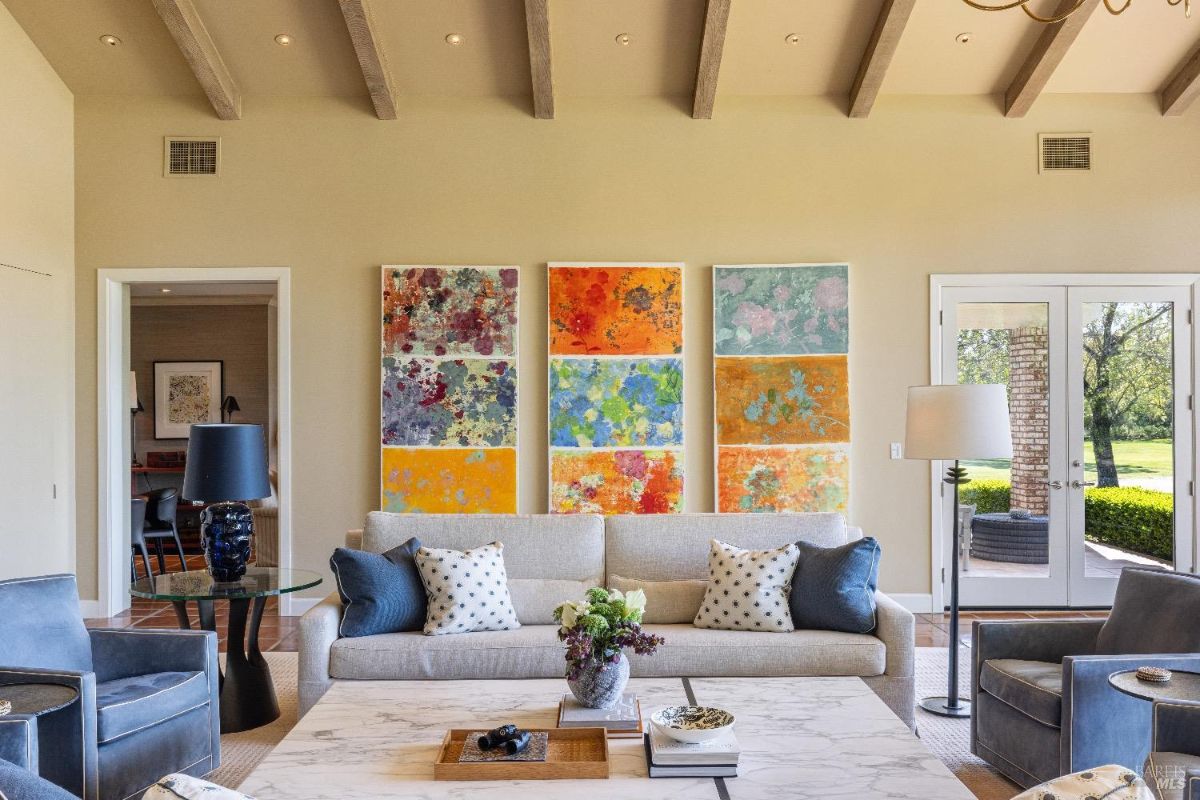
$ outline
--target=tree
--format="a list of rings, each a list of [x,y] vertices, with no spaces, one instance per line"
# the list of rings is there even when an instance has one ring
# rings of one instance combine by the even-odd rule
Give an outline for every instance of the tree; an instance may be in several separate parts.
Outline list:
[[[959,330],[957,339],[958,353],[958,384],[999,384],[1008,385],[1010,376],[1009,348],[1011,339],[1011,331],[1006,328],[985,328]]]
[[[1083,334],[1084,366],[1083,376],[1085,429],[1091,439],[1096,465],[1098,487],[1114,487],[1120,485],[1112,445],[1115,431],[1134,413],[1170,420],[1173,392],[1171,303],[1130,303],[1088,304],[1085,308],[1096,313],[1086,324]]]

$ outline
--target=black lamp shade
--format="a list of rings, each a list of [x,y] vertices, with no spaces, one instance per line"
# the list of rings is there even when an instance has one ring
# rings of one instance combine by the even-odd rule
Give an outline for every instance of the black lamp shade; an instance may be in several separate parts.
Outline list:
[[[262,426],[255,424],[215,424],[195,424],[191,426],[182,494],[187,500],[209,502],[241,501],[266,498],[272,494],[268,476],[265,438]]]
[[[222,409],[227,413],[237,412],[241,410],[238,402],[235,397],[231,395],[226,395],[222,404]]]

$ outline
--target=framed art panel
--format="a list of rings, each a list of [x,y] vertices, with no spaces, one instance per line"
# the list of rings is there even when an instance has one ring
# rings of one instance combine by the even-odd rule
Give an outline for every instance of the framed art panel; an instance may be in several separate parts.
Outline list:
[[[548,277],[548,390],[549,492],[551,513],[676,513],[683,510],[683,265],[678,263],[550,263]]]
[[[849,448],[851,429],[849,382],[849,267],[845,264],[715,265],[713,269],[714,428],[717,512],[774,512],[847,511],[849,492]]]
[[[190,425],[198,423],[222,423],[221,406],[223,395],[223,361],[167,362],[154,361],[154,439],[187,439],[190,435]]]
[[[380,509],[408,513],[515,513],[518,481],[517,388],[518,272],[516,266],[384,266],[382,276],[380,423],[381,462]]]

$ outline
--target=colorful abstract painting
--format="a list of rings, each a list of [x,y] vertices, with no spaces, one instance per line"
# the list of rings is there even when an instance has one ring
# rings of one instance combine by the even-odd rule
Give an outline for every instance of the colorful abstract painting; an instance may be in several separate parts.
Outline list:
[[[449,266],[384,266],[382,273],[381,402],[381,509],[407,513],[515,513],[517,492],[517,352],[518,270],[514,267]]]
[[[648,514],[681,512],[683,497],[683,474],[680,451],[672,450],[557,450],[551,453],[551,513]]]
[[[682,268],[678,266],[601,265],[590,266],[551,264],[549,272],[549,321],[550,353],[556,355],[656,355],[681,353],[683,348],[682,327]]]
[[[683,461],[683,270],[681,264],[549,264],[548,291],[548,434],[550,449],[550,505],[552,513],[650,514],[682,511]]]
[[[717,463],[719,507],[721,511],[754,512],[802,512],[831,511],[846,512],[848,500],[849,468],[848,445],[832,446],[811,446],[767,448],[749,447],[719,447]]]
[[[751,358],[718,358],[715,365],[717,437],[718,444],[789,444],[849,441],[850,422],[846,355]]]
[[[400,513],[516,513],[516,450],[512,448],[457,449],[453,448],[383,448],[381,510]]]
[[[550,445],[558,447],[594,447],[683,445],[683,366],[680,358],[615,359],[581,358],[573,359],[551,358],[549,372],[549,398]]]
[[[716,507],[719,512],[778,512],[847,511],[849,492],[849,451],[850,435],[848,266],[844,264],[716,266],[713,273],[714,331],[714,420],[717,451]]]
[[[848,267],[843,265],[798,266],[783,265],[754,267],[715,267],[714,272],[714,334],[716,355],[778,355],[820,353],[848,353]]]
[[[514,267],[450,267],[405,266],[385,268],[383,274],[383,355],[398,358],[404,356],[511,356],[516,355],[518,270]]]
[[[396,360],[384,357],[382,397],[382,444],[387,445],[422,446],[435,445],[516,447],[516,373],[510,362],[479,359],[438,360],[428,359]]]

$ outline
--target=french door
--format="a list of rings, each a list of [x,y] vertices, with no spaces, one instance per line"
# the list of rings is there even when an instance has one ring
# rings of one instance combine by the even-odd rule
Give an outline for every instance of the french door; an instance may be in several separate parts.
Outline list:
[[[958,511],[961,523],[960,594],[964,607],[1099,607],[1110,605],[1120,571],[1131,566],[1193,571],[1193,468],[1191,286],[1023,285],[940,287],[940,378],[942,383],[1002,383],[1008,386],[1014,452],[1011,459],[964,463],[972,482],[963,487]],[[940,495],[940,520],[949,520],[953,501],[948,489]],[[945,576],[950,574],[952,540],[943,535]]]

